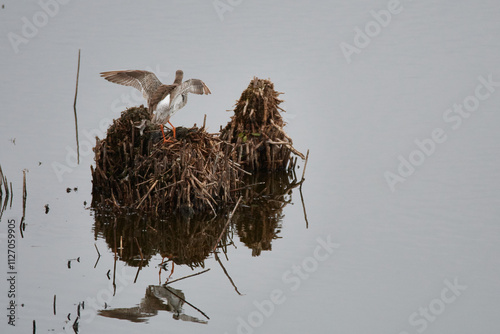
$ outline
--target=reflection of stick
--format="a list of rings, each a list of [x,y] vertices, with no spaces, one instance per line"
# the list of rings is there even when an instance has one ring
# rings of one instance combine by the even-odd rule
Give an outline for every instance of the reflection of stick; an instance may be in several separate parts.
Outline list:
[[[27,198],[26,181],[26,169],[24,169],[23,172],[23,211],[21,220],[19,228],[20,228],[20,231],[21,237],[25,237],[23,235],[23,230],[25,222],[26,202]],[[11,192],[12,194],[12,189]],[[12,201],[12,196],[11,199]]]
[[[303,208],[304,217],[306,222],[306,228],[308,228],[308,222],[306,210],[302,192],[302,185],[305,179],[305,173],[307,165],[309,154],[309,150],[308,148],[306,155],[306,157],[303,169],[302,177],[300,183],[299,191]]]
[[[199,275],[204,273],[210,270],[210,269],[210,268],[203,271],[197,273],[182,277],[178,279],[173,280],[169,282],[166,282],[165,285],[167,285],[184,279]]]
[[[216,242],[212,250],[212,252],[214,252],[223,235],[225,231],[232,219],[233,215],[237,208],[242,198],[242,196],[240,196],[233,210],[229,215],[228,220]]]
[[[98,263],[101,256],[96,244],[94,244],[95,247],[98,254],[98,257],[94,266],[95,269],[97,265],[97,263]]]
[[[134,280],[134,284],[135,284],[138,277],[139,273],[142,268],[143,261],[144,259],[142,251],[140,246],[136,237],[134,237],[135,242],[139,250],[140,255],[141,257],[141,261],[139,266]]]
[[[192,304],[188,302],[183,298],[178,295],[172,291],[172,290],[165,286],[166,289],[175,296],[185,303],[193,308],[199,312],[208,319],[210,319],[205,313],[196,307]]]
[[[308,160],[309,152],[309,148],[306,155],[306,157],[303,170],[302,176],[301,180],[304,180],[305,173]]]
[[[225,274],[228,278],[235,289],[236,292],[240,295],[242,295],[238,290],[232,279],[229,275],[219,258],[217,254],[218,253],[213,253],[215,254],[215,258],[218,262],[223,270]]]
[[[78,86],[79,79],[80,63],[80,55],[81,51],[79,48],[78,57],[78,66],[77,70],[76,87],[74,100],[74,104],[73,106],[74,110],[75,126],[76,135],[77,151],[77,161],[79,165],[79,143],[78,134],[77,117],[76,104],[77,100]]]
[[[134,237],[134,239],[139,250],[139,251],[141,258],[141,264],[144,259],[142,251],[140,246],[136,237]]]

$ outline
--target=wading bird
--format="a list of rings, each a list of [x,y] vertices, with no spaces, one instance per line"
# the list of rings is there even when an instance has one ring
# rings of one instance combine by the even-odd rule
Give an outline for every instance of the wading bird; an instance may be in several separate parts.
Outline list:
[[[171,141],[166,139],[163,128],[164,124],[168,123],[172,126],[174,140],[176,136],[175,128],[170,122],[170,118],[173,114],[186,105],[187,101],[188,93],[193,93],[201,95],[206,94],[211,94],[211,92],[204,82],[198,79],[192,79],[182,82],[183,78],[183,70],[177,70],[174,82],[170,85],[166,85],[161,83],[154,73],[148,71],[138,70],[124,70],[122,71],[110,71],[100,73],[103,78],[111,82],[127,86],[131,86],[141,91],[148,104],[149,111],[154,114],[152,122],[160,125],[163,136],[164,142]]]

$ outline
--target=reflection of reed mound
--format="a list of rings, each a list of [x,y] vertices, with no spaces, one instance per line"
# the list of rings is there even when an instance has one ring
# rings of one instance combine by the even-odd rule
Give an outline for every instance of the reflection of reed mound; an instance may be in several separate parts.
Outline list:
[[[233,202],[233,197],[229,188],[237,184],[239,172],[223,151],[222,142],[217,136],[209,134],[202,128],[177,128],[177,140],[171,143],[163,143],[157,126],[148,124],[142,136],[136,125],[149,118],[148,110],[143,107],[127,109],[109,128],[105,139],[96,141],[95,154],[96,166],[93,170],[93,199],[96,204],[147,210],[157,213],[183,209],[187,212],[200,212],[215,208],[219,202]]]
[[[144,260],[142,266],[146,265],[153,256],[159,253],[179,265],[186,265],[192,268],[205,266],[204,261],[209,255],[224,228],[227,218],[222,214],[209,221],[208,217],[198,216],[194,219],[185,219],[181,217],[177,217],[162,221],[133,214],[125,214],[117,217],[98,213],[95,216],[95,235],[102,234],[111,249],[121,246],[118,252],[121,260],[132,266],[141,266],[141,252]],[[225,232],[220,245],[229,243],[229,231]],[[140,253],[137,244],[142,248]]]
[[[256,185],[245,190],[245,197],[253,199],[247,202],[247,205],[238,212],[233,219],[240,239],[248,248],[252,249],[252,256],[259,256],[262,251],[268,251],[272,250],[272,240],[280,238],[279,234],[281,231],[284,207],[291,202],[291,194],[294,188],[302,184],[296,178],[292,171],[286,171],[274,173],[270,175],[266,174],[258,174],[247,177],[245,182]]]
[[[221,137],[224,141],[235,144],[237,149],[233,151],[232,159],[241,164],[248,170],[273,170],[293,168],[294,163],[291,157],[291,151],[303,158],[302,154],[294,149],[292,145],[292,139],[283,131],[284,122],[279,111],[285,111],[278,106],[283,101],[278,98],[280,93],[276,92],[272,81],[254,78],[241,96],[234,111],[234,115],[231,120],[221,132]]]
[[[151,258],[158,253],[179,265],[186,265],[193,269],[197,267],[205,268],[205,260],[212,252],[215,246],[225,254],[228,246],[233,243],[233,237],[236,233],[242,242],[251,249],[253,256],[259,256],[261,252],[271,250],[273,240],[280,238],[284,208],[290,203],[292,193],[301,183],[292,171],[268,174],[262,173],[246,177],[244,181],[250,185],[237,191],[238,195],[245,199],[245,203],[235,212],[230,225],[225,229],[228,218],[227,212],[220,212],[215,218],[209,213],[202,215],[196,215],[192,218],[184,218],[179,215],[163,220],[138,214],[110,215],[104,212],[95,211],[95,229],[96,239],[100,234],[104,237],[110,249],[116,249],[121,260],[132,266],[141,266],[141,252],[143,257],[142,266],[146,265]],[[216,244],[222,232],[222,239]],[[140,252],[138,246],[142,247]]]

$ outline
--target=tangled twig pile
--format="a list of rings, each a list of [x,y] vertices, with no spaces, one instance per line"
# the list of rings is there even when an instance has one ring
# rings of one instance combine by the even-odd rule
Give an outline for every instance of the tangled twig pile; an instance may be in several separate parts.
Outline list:
[[[219,201],[230,203],[233,197],[230,190],[238,184],[240,172],[237,166],[222,152],[221,141],[218,136],[207,133],[203,128],[177,128],[177,141],[163,143],[157,126],[147,125],[142,136],[137,125],[148,116],[147,108],[141,107],[127,109],[113,124],[108,130],[106,139],[97,140],[95,151],[96,168],[92,169],[94,204],[120,208],[124,207],[148,211],[155,213],[172,211],[177,208],[188,215],[208,209],[215,210]]]
[[[296,161],[291,155],[291,152],[303,158],[302,154],[293,148],[291,139],[283,130],[284,123],[279,111],[280,100],[270,81],[254,78],[247,89],[243,93],[235,108],[235,114],[220,135],[207,133],[204,128],[177,128],[177,139],[172,142],[163,143],[158,126],[150,123],[151,116],[147,109],[142,106],[128,109],[109,127],[105,140],[97,140],[95,151],[96,168],[92,168],[93,182],[93,205],[120,211],[131,209],[157,214],[176,210],[188,216],[208,210],[216,211],[229,204],[234,204],[244,188],[243,179],[244,175],[257,170],[270,170],[294,169]]]

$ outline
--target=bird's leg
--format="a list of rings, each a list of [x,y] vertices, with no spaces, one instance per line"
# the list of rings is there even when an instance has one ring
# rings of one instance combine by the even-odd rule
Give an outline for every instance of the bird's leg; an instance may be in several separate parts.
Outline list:
[[[172,126],[173,132],[173,137],[175,140],[176,136],[176,129],[172,124],[172,122],[171,124],[169,120],[168,123]]]
[[[165,143],[167,141],[165,136],[163,126],[164,128],[163,124],[160,124],[160,127],[163,137]]]
[[[170,139],[166,139],[166,137],[164,131],[164,125],[162,124],[159,126],[161,127],[161,131],[163,136],[163,142],[165,143],[170,142],[174,142]],[[174,134],[175,135],[175,132],[174,130]],[[176,137],[174,136],[174,138]]]
[[[172,262],[172,268],[169,276],[168,277],[166,281],[167,282],[169,281],[174,271],[174,265],[175,265],[173,261]]]

